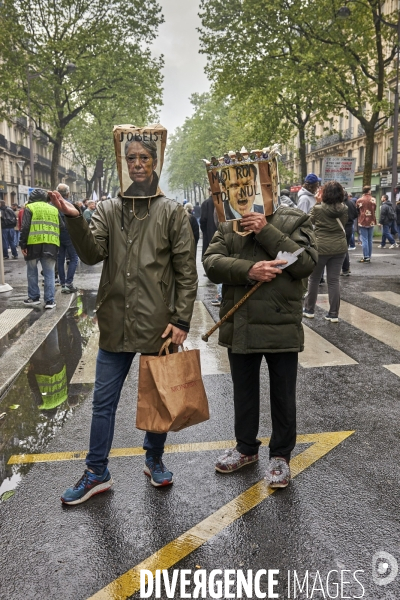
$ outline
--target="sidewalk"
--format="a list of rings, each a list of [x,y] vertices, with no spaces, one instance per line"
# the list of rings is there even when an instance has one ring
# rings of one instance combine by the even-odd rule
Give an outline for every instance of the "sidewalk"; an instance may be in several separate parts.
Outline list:
[[[31,307],[24,306],[23,301],[27,296],[27,280],[25,262],[19,251],[18,260],[4,260],[5,282],[12,286],[12,291],[0,293],[0,397],[1,397],[54,327],[64,315],[76,298],[78,294],[61,294],[61,287],[56,285],[56,308],[52,310],[44,310],[44,304]],[[87,283],[88,275],[85,271],[86,265],[79,264],[77,272],[76,282],[79,287],[82,282]],[[98,268],[90,268],[94,276],[98,278]],[[39,275],[40,287],[42,279]]]

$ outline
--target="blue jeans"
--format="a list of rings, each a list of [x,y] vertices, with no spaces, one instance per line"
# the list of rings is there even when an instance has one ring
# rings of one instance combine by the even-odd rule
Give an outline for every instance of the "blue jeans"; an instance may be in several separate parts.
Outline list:
[[[10,246],[13,257],[17,257],[18,255],[15,241],[14,228],[3,228],[2,233],[3,257],[8,257],[8,249]]]
[[[361,236],[363,254],[364,258],[370,258],[372,254],[372,244],[374,227],[373,226],[369,227],[359,227],[360,236]]]
[[[45,303],[54,301],[55,291],[55,259],[50,257],[42,257],[39,259],[34,259],[26,261],[27,267],[28,291],[28,297],[34,300],[39,300],[40,296],[40,289],[38,285],[38,271],[37,264],[40,260],[44,278],[44,297]]]
[[[382,239],[381,243],[382,247],[384,247],[386,243],[386,239],[388,239],[390,244],[396,244],[395,240],[390,232],[390,225],[388,224],[382,226]]]
[[[108,463],[108,456],[112,445],[115,423],[115,416],[123,385],[132,363],[135,353],[131,352],[122,352],[116,353],[99,349],[97,358],[90,438],[89,451],[86,458],[86,466],[98,475],[102,475]],[[167,435],[146,432],[143,447],[146,451],[146,458],[153,456],[162,456]]]
[[[78,256],[74,247],[71,240],[65,241],[61,237],[59,250],[58,253],[58,272],[61,285],[72,285],[74,277],[78,262]],[[65,261],[67,251],[68,253],[68,257],[70,261],[68,267],[66,278],[65,275]]]

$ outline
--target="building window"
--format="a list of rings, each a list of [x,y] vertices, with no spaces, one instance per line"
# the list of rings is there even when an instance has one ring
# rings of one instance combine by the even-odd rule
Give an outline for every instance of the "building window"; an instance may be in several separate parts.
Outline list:
[[[347,153],[347,157],[350,158],[354,157],[353,156],[353,151],[351,150],[350,149]]]

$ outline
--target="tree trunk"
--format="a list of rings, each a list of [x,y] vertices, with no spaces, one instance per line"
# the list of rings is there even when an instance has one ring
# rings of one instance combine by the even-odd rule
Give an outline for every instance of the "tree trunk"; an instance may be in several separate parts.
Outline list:
[[[363,177],[363,186],[371,185],[372,172],[373,158],[374,142],[375,138],[375,121],[371,121],[373,122],[367,126],[364,125],[365,135],[366,133],[365,159]]]
[[[299,150],[298,148],[299,154],[301,174],[301,179],[303,182],[307,175],[307,161],[306,157],[307,153],[305,132],[304,128],[298,128],[299,136]]]
[[[53,145],[52,159],[51,164],[51,189],[55,190],[59,182],[58,168],[60,163],[61,153],[62,150],[63,134],[58,132]]]

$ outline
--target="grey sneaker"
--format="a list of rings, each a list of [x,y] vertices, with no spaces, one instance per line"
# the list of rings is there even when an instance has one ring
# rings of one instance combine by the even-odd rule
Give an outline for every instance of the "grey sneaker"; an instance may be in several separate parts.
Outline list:
[[[271,457],[267,474],[266,479],[268,481],[269,487],[274,488],[284,488],[288,486],[291,477],[290,472],[290,468],[288,462],[284,458],[278,457]]]
[[[225,473],[236,471],[242,467],[255,462],[258,461],[258,454],[252,455],[245,455],[238,452],[236,448],[235,448],[224,451],[226,452],[217,460],[215,468],[218,472]]]

